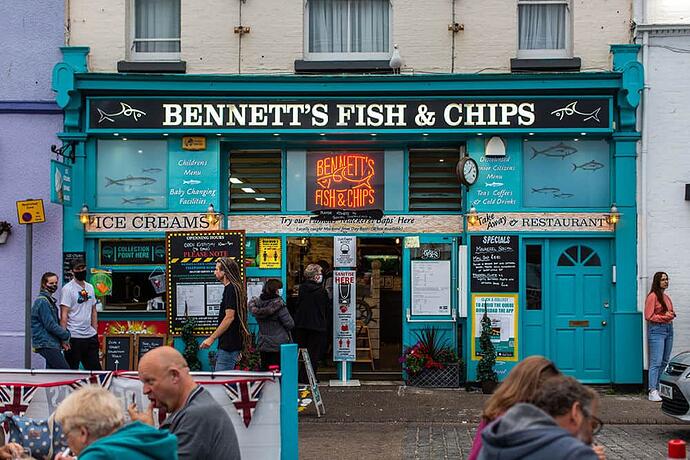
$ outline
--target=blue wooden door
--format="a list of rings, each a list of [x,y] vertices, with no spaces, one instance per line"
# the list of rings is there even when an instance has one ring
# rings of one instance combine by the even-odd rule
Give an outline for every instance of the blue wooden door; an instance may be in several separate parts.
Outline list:
[[[562,372],[586,382],[610,382],[610,331],[609,322],[611,285],[609,255],[609,242],[605,240],[589,240],[585,242],[573,240],[551,240],[550,245],[550,331],[550,357]]]

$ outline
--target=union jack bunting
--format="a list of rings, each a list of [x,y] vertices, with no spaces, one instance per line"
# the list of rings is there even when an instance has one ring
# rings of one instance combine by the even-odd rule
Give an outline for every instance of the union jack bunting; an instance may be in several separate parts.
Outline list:
[[[260,399],[265,380],[244,380],[236,383],[226,383],[224,386],[228,395],[239,414],[242,418],[246,428],[249,427],[253,414]]]
[[[103,388],[107,390],[109,389],[112,382],[113,372],[106,372],[108,373],[96,374],[92,375],[86,378],[80,379],[73,382],[68,385],[75,390],[88,385],[99,385]]]
[[[15,415],[24,415],[29,406],[38,387],[34,386],[4,385],[0,385],[0,413],[7,411],[11,411]]]

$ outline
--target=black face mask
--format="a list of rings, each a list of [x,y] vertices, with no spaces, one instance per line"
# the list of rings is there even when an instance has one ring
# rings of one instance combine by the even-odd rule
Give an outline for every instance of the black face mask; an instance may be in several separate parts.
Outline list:
[[[86,279],[86,270],[81,271],[73,272],[74,278],[79,281],[85,281]]]
[[[52,294],[53,293],[54,293],[57,291],[58,287],[53,285],[46,285],[45,287],[46,291],[47,291]]]

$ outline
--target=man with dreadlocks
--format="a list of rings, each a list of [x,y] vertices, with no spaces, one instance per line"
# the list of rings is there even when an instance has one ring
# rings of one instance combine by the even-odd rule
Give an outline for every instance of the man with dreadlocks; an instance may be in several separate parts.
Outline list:
[[[219,312],[219,324],[215,331],[199,345],[202,350],[208,348],[219,338],[215,371],[233,370],[244,347],[251,345],[251,337],[247,325],[247,310],[246,293],[239,267],[235,260],[224,256],[218,260],[214,274],[217,280],[224,284],[224,290]]]

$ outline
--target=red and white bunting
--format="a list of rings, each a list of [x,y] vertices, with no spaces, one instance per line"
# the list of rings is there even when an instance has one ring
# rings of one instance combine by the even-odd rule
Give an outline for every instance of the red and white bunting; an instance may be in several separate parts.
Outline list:
[[[226,391],[233,404],[243,420],[245,427],[249,427],[253,414],[260,399],[263,387],[266,379],[260,380],[245,380],[234,383],[224,383]]]

